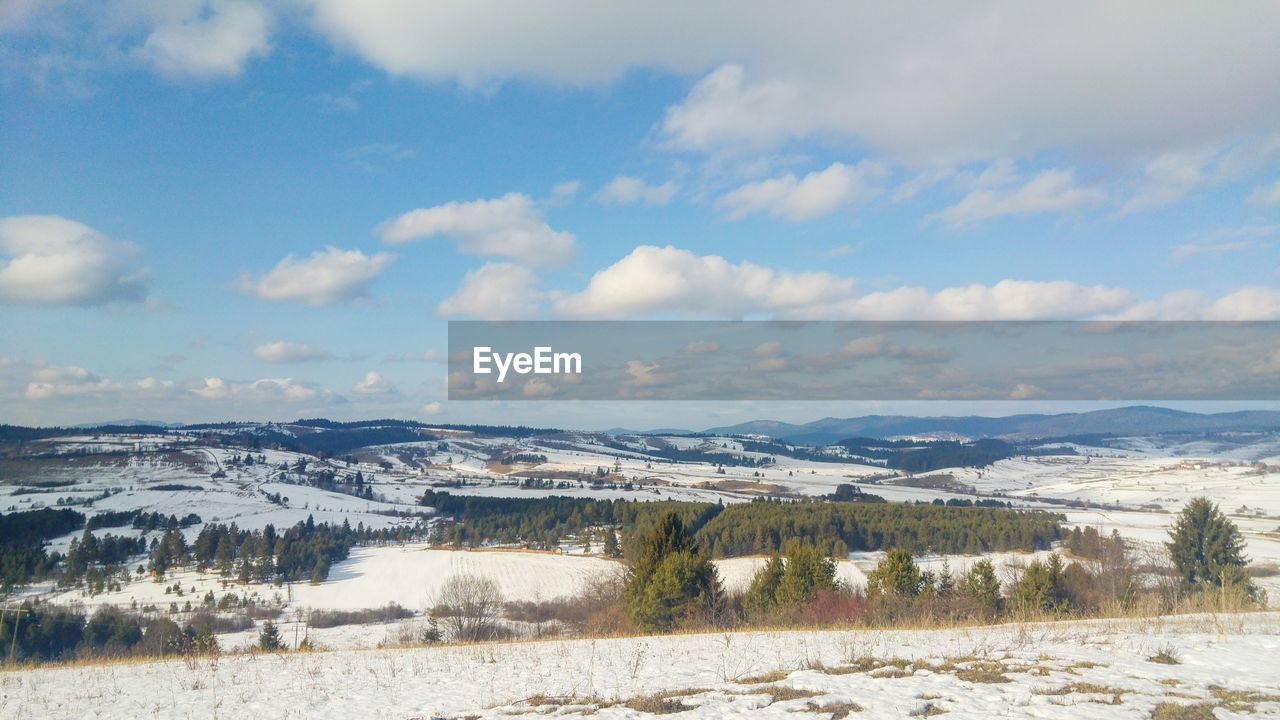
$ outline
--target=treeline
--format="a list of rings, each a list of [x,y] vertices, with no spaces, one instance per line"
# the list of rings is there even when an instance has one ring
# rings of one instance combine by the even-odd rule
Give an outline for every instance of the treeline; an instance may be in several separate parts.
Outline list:
[[[432,536],[433,543],[475,547],[484,544],[520,544],[538,548],[552,548],[592,527],[611,526],[621,529],[623,554],[635,558],[638,535],[643,535],[662,512],[675,511],[685,528],[714,558],[780,552],[790,538],[805,537],[821,551],[832,556],[855,551],[903,548],[918,552],[979,554],[993,551],[1046,549],[1061,536],[1061,514],[959,505],[876,503],[873,495],[867,502],[789,502],[762,500],[726,506],[702,503],[617,501],[567,497],[525,498],[458,496],[429,490],[419,501],[452,522],[437,523]]]
[[[690,463],[703,462],[734,467],[765,467],[775,463],[776,459],[772,457],[764,457],[758,458],[741,455],[727,447],[711,448],[680,448],[675,446],[649,447],[640,450],[607,436],[599,442],[613,449],[657,458],[675,463]]]
[[[626,540],[637,528],[646,529],[658,515],[667,510],[675,511],[686,521],[699,526],[721,508],[716,505],[670,501],[647,502],[555,496],[538,498],[459,496],[428,490],[419,500],[420,505],[433,507],[439,516],[448,521],[434,523],[431,539],[433,543],[472,547],[484,544],[520,544],[539,549],[554,549],[565,539],[579,535],[589,528],[604,526],[622,527],[624,551],[628,549]]]
[[[85,514],[69,509],[44,509],[9,513],[0,516],[0,589],[7,589],[48,575],[61,560],[60,553],[46,553],[44,546],[46,541],[70,533],[85,526]]]
[[[340,526],[318,523],[311,516],[280,533],[270,524],[260,530],[244,530],[236,526],[217,523],[205,525],[193,543],[188,546],[179,530],[167,530],[150,550],[149,569],[160,577],[173,568],[195,565],[198,570],[215,569],[225,576],[238,578],[241,582],[302,581],[320,582],[327,578],[331,565],[347,558],[353,545],[390,537],[385,531],[374,531],[361,525],[353,530],[346,521]]]
[[[1062,515],[1045,512],[926,504],[872,503],[782,502],[767,499],[729,506],[695,532],[697,538],[715,558],[782,552],[788,539],[804,537],[826,555],[840,556],[852,551],[868,551],[892,548],[921,552],[978,554],[997,551],[1046,549],[1061,536]]]
[[[71,609],[38,605],[26,601],[20,608],[6,612],[0,620],[0,642],[9,657],[18,662],[67,660],[81,658],[210,654],[219,650],[214,630],[217,619],[212,613],[198,613],[182,626],[170,619],[162,617],[147,618],[108,606],[100,608],[91,616]]]

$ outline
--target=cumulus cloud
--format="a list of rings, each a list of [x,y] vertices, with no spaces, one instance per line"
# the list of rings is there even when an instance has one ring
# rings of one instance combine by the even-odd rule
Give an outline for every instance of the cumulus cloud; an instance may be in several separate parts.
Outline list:
[[[1248,201],[1252,204],[1265,207],[1275,207],[1280,206],[1280,180],[1273,183],[1257,187],[1249,196]]]
[[[266,300],[299,302],[315,306],[320,306],[355,300],[366,296],[368,287],[379,274],[394,261],[395,255],[380,252],[369,256],[358,250],[342,250],[331,246],[312,253],[309,258],[301,259],[291,254],[282,259],[273,269],[256,278],[244,274],[240,279],[240,289]]]
[[[461,316],[493,320],[528,318],[536,315],[542,296],[538,289],[538,278],[534,272],[525,267],[508,263],[487,263],[479,268],[467,272],[459,288],[437,305],[437,313],[443,317]]]
[[[373,371],[369,371],[362,380],[357,383],[352,389],[352,392],[362,395],[389,395],[397,392],[394,386],[377,372]]]
[[[266,378],[245,382],[231,382],[219,377],[206,377],[199,386],[190,389],[191,393],[207,400],[216,400],[231,399],[249,401],[268,401],[303,402],[319,400],[331,400],[333,396],[331,392],[313,384],[297,381],[291,378]]]
[[[146,271],[140,265],[141,251],[135,244],[115,240],[81,223],[57,216],[8,216],[0,219],[0,302],[58,305],[98,305],[113,301],[139,301],[144,299],[146,287]]]
[[[277,340],[260,345],[253,350],[253,356],[261,361],[281,364],[298,363],[328,358],[330,354],[307,343],[299,343]]]
[[[822,170],[809,173],[800,179],[793,172],[779,177],[746,184],[722,196],[717,203],[730,219],[738,219],[760,212],[794,221],[807,220],[826,215],[845,205],[864,203],[882,192],[877,182],[888,174],[888,170],[881,162],[863,161],[852,166],[837,162]]]
[[[595,195],[598,201],[606,205],[627,205],[639,203],[654,206],[666,205],[673,199],[678,189],[676,181],[668,181],[658,185],[650,185],[640,178],[622,175],[617,175]]]
[[[797,314],[807,319],[924,320],[1013,320],[1036,319],[1080,319],[1117,314],[1131,308],[1140,299],[1128,290],[1103,286],[1086,286],[1068,281],[1026,281],[1009,279],[990,285],[976,283],[933,291],[919,287],[906,287],[861,295],[822,307],[810,307]]]
[[[953,226],[960,226],[1002,216],[1066,211],[1100,203],[1106,198],[1100,189],[1077,186],[1072,170],[1047,170],[1039,173],[1025,184],[1014,188],[988,189],[976,189],[969,193],[956,204],[932,215],[930,219],[936,219]]]
[[[519,193],[510,193],[499,198],[450,203],[411,211],[382,223],[378,229],[383,241],[392,244],[400,244],[441,235],[453,237],[461,253],[489,257],[502,257],[519,260],[535,265],[560,265],[571,259],[577,250],[574,234],[554,230],[547,224],[543,212],[529,196]]]
[[[1280,320],[1280,289],[1261,287],[1246,287],[1231,292],[1218,299],[1208,310],[1207,315],[1210,319],[1243,321]]]
[[[174,78],[199,80],[240,75],[248,59],[269,53],[270,15],[263,5],[253,0],[214,0],[197,6],[197,11],[189,16],[167,20],[154,28],[138,51],[139,55],[163,75]]]
[[[37,364],[30,369],[24,395],[28,400],[46,400],[56,398],[96,396],[117,397],[127,392],[130,396],[153,395],[174,389],[174,382],[148,377],[133,381],[124,382],[107,379],[78,366],[59,366],[43,364]]]
[[[739,317],[752,314],[781,312],[833,300],[848,295],[852,290],[853,280],[819,272],[803,273],[772,269],[747,262],[732,263],[719,256],[699,256],[689,251],[672,247],[640,246],[618,262],[594,274],[584,290],[555,300],[555,310],[562,315],[576,317],[626,317],[670,313]]]

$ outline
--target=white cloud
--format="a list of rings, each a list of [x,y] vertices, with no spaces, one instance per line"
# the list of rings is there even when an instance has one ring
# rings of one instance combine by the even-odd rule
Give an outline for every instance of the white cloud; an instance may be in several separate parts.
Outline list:
[[[1249,196],[1248,201],[1252,204],[1267,207],[1275,207],[1280,206],[1280,180],[1273,183],[1257,187]]]
[[[140,265],[141,251],[136,245],[114,240],[86,225],[57,216],[8,216],[0,219],[0,302],[58,305],[97,305],[113,301],[139,301],[144,299],[146,287],[146,272]]]
[[[1280,289],[1260,287],[1246,287],[1231,292],[1217,300],[1207,311],[1207,315],[1210,319],[1239,321],[1254,320],[1280,320]]]
[[[30,370],[24,397],[30,400],[47,400],[55,398],[96,396],[117,397],[126,393],[135,398],[144,395],[152,396],[172,390],[175,386],[173,382],[149,377],[130,382],[121,382],[107,379],[78,366],[58,366],[38,364]]]
[[[220,399],[226,397],[230,392],[230,388],[226,382],[221,378],[215,377],[208,377],[203,379],[203,383],[200,387],[194,388],[190,391],[195,394],[206,399]]]
[[[673,199],[678,189],[677,184],[673,181],[668,181],[658,185],[649,185],[639,178],[618,174],[595,195],[598,201],[606,205],[628,205],[638,203],[654,206],[666,205]]]
[[[533,265],[558,265],[569,261],[576,252],[576,242],[573,234],[554,230],[547,224],[543,212],[529,196],[519,193],[510,193],[499,198],[466,202],[456,202],[410,211],[381,224],[378,229],[384,243],[399,244],[440,235],[450,236],[456,239],[459,251],[471,255],[517,259]]]
[[[305,362],[328,358],[329,354],[307,343],[299,343],[277,340],[256,347],[253,351],[253,356],[261,361],[282,364]]]
[[[450,296],[439,303],[437,313],[442,317],[464,316],[490,320],[530,318],[535,316],[543,295],[537,289],[538,282],[537,275],[527,268],[509,263],[487,263],[479,268],[467,272],[459,288]]]
[[[750,314],[778,312],[808,306],[845,296],[852,291],[852,280],[823,273],[799,273],[783,270],[778,271],[746,262],[734,264],[718,256],[699,256],[689,251],[672,247],[640,246],[618,262],[596,273],[583,291],[556,299],[555,310],[564,316],[618,318],[666,313],[695,314],[737,317]]]
[[[441,414],[444,411],[441,403],[437,401],[433,401],[425,404],[420,408],[420,413],[424,415],[433,416]]]
[[[1121,214],[1127,214],[1167,206],[1208,182],[1207,166],[1213,155],[1210,151],[1193,153],[1166,153],[1146,164],[1144,168],[1144,180],[1137,192],[1122,205]]]
[[[1224,242],[1194,242],[1181,244],[1176,247],[1171,254],[1172,259],[1180,261],[1200,255],[1212,254],[1217,255],[1250,249],[1255,245],[1251,241],[1226,241]]]
[[[566,202],[576,196],[581,188],[581,182],[577,180],[569,180],[556,183],[552,188],[552,201],[560,203]]]
[[[199,80],[240,75],[249,58],[266,55],[270,49],[268,39],[271,18],[265,7],[253,0],[214,0],[199,5],[196,12],[189,16],[161,23],[152,30],[138,53],[161,74],[174,78]]]
[[[292,301],[318,306],[354,300],[365,296],[372,281],[394,261],[394,255],[381,252],[368,257],[362,251],[328,247],[312,253],[308,259],[299,259],[291,254],[282,259],[272,270],[255,279],[244,274],[240,279],[240,289],[262,299],[276,301]]]
[[[942,289],[935,292],[919,287],[905,287],[853,297],[824,307],[812,307],[791,314],[798,319],[941,320],[1083,319],[1118,314],[1132,307],[1139,299],[1128,290],[1103,286],[1085,286],[1069,281],[1027,281],[1007,279],[990,286],[979,283]]]
[[[362,395],[387,395],[397,393],[395,387],[378,373],[374,371],[369,371],[362,380],[353,387],[352,392]]]
[[[1100,189],[1081,187],[1075,183],[1073,171],[1068,170],[1045,170],[1020,187],[1004,189],[977,189],[970,192],[956,204],[931,216],[953,226],[958,226],[1003,216],[1011,215],[1066,211],[1100,203],[1105,197]]]
[[[1215,144],[1244,133],[1275,131],[1280,113],[1280,53],[1264,28],[1280,21],[1280,7],[1215,13],[1198,6],[1141,3],[1117,17],[1106,2],[1073,3],[1048,10],[997,2],[928,5],[912,13],[901,5],[823,4],[794,8],[784,16],[764,11],[757,16],[773,33],[729,21],[717,32],[737,35],[736,52],[702,80],[682,102],[669,110],[662,128],[678,147],[704,151],[736,146],[760,147],[810,137],[845,136],[905,162],[959,161],[1058,150],[1136,156]],[[751,15],[739,2],[731,12]]]
[[[1210,7],[1142,0],[1117,14],[1113,4],[1097,0],[1042,7],[991,0],[967,3],[874,4],[803,1],[789,4],[785,13],[763,0],[728,3],[621,2],[596,7],[568,0],[516,5],[486,1],[414,3],[403,0],[310,0],[316,26],[336,43],[391,74],[481,86],[518,77],[566,85],[607,83],[638,67],[704,75],[688,96],[669,112],[662,126],[667,139],[681,147],[703,150],[746,144],[759,146],[814,136],[850,138],[895,157],[968,159],[1026,155],[1042,149],[1079,149],[1145,155],[1213,144],[1236,134],[1276,129],[1280,111],[1280,49],[1271,36],[1280,19],[1280,6],[1251,4]]]
[[[836,161],[824,170],[808,173],[802,179],[791,173],[779,177],[746,184],[722,196],[717,203],[730,219],[740,219],[751,214],[761,212],[795,221],[806,220],[829,214],[843,206],[867,202],[882,191],[876,182],[889,174],[887,169],[881,162],[863,161],[851,166]]]
[[[265,378],[247,382],[230,382],[218,377],[208,377],[203,379],[203,384],[190,390],[191,393],[208,400],[233,399],[239,401],[249,401],[268,402],[272,401],[301,402],[333,399],[332,393],[313,384],[296,381],[291,378]]]

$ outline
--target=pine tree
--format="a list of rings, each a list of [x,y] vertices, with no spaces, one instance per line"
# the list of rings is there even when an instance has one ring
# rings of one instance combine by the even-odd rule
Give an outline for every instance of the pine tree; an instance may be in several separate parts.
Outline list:
[[[975,563],[963,576],[960,583],[963,594],[976,604],[984,614],[993,615],[999,611],[1001,602],[1000,584],[995,574],[994,567],[989,559],[985,558]]]
[[[1243,570],[1248,561],[1244,554],[1244,540],[1237,526],[1224,515],[1217,505],[1204,496],[1192,500],[1186,505],[1169,533],[1172,542],[1167,544],[1173,564],[1185,582],[1192,585],[1205,585],[1217,587],[1248,585],[1248,579]]]
[[[743,606],[749,617],[758,618],[768,614],[773,608],[776,602],[778,588],[784,575],[785,570],[782,558],[775,554],[769,560],[764,567],[757,571],[743,599]]]
[[[776,600],[781,605],[797,605],[811,602],[819,591],[829,591],[835,588],[835,565],[829,558],[824,557],[814,546],[797,542],[788,550],[786,566],[776,592]]]
[[[608,527],[604,529],[603,550],[604,555],[611,558],[615,558],[620,557],[621,552],[614,528]]]
[[[266,651],[277,651],[283,648],[283,644],[278,630],[275,625],[271,620],[267,620],[264,625],[260,633],[258,644],[260,649]]]
[[[1022,612],[1037,612],[1055,614],[1069,611],[1070,605],[1063,578],[1063,565],[1061,557],[1056,553],[1052,553],[1047,562],[1034,561],[1027,567],[1022,578],[1011,588],[1010,601],[1014,608]]]
[[[679,623],[695,619],[700,612],[709,611],[723,599],[723,592],[715,566],[697,546],[676,513],[669,510],[657,520],[641,548],[624,591],[624,599],[629,615],[638,626],[646,630],[667,630]]]
[[[923,579],[910,553],[904,550],[890,550],[867,576],[867,592],[869,597],[877,597],[883,595],[895,595],[906,598],[916,598],[922,590]]]

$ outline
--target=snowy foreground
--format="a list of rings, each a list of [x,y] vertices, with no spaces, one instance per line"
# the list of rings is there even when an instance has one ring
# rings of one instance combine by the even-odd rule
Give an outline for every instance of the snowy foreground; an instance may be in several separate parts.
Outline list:
[[[1027,717],[1044,718],[1148,718],[1161,703],[1214,705],[1218,719],[1280,715],[1280,613],[1010,625],[940,631],[753,632],[597,640],[572,640],[413,649],[226,656],[216,660],[129,663],[0,672],[0,716],[12,720],[28,718],[486,718],[533,714],[605,718],[646,718],[656,710],[679,713],[681,718],[815,717],[898,718],[946,713],[951,718]],[[1148,659],[1170,649],[1178,664],[1162,664]]]

